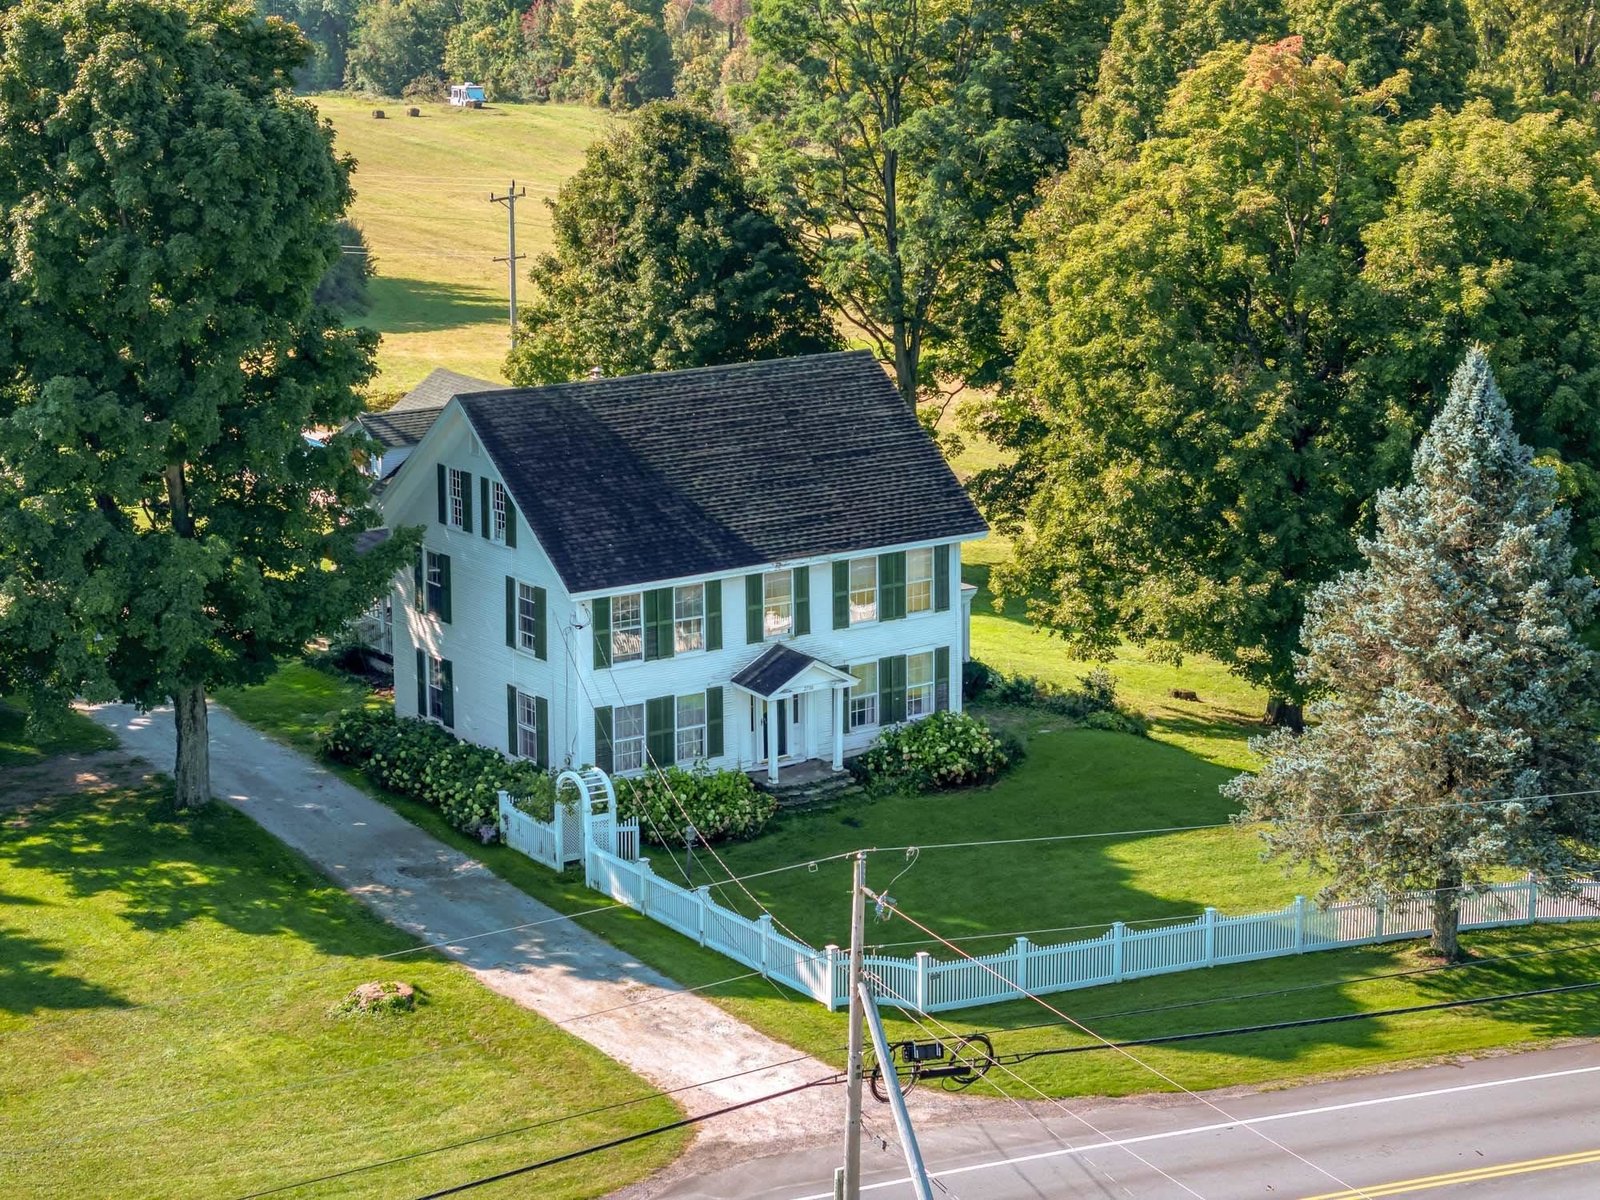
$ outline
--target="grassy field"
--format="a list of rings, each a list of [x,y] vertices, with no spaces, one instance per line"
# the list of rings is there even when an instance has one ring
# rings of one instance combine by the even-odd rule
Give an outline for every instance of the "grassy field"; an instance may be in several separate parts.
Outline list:
[[[483,988],[464,970],[427,954],[378,959],[416,944],[374,916],[243,816],[221,806],[175,821],[159,790],[72,798],[0,813],[0,1095],[0,1194],[61,1197],[215,1197],[253,1191],[649,1094],[649,1086],[581,1042]],[[317,1197],[385,1197],[424,1191],[672,1120],[676,1109],[661,1098],[319,1185]],[[684,1142],[671,1134],[539,1174],[539,1195],[574,1198],[603,1195],[671,1159]],[[412,1013],[382,1017],[333,1017],[328,1009],[359,982],[397,978],[415,986],[421,1002]]]
[[[581,163],[586,146],[613,120],[605,111],[578,106],[499,104],[475,111],[453,109],[444,103],[422,103],[420,118],[405,117],[406,104],[383,104],[386,119],[374,120],[374,102],[342,94],[323,94],[311,99],[337,132],[336,148],[356,157],[354,220],[362,227],[376,261],[377,277],[371,282],[372,311],[359,321],[383,335],[374,398],[406,390],[438,365],[497,382],[508,345],[506,265],[492,260],[506,254],[506,209],[487,200],[491,193],[504,194],[513,179],[527,194],[517,208],[518,253],[531,255],[550,248],[550,214],[546,203]]]
[[[50,737],[41,739],[26,729],[27,712],[17,701],[0,698],[0,769],[37,762],[50,755],[66,753],[85,753],[112,748],[116,745],[114,736],[77,712],[69,713],[63,726]]]

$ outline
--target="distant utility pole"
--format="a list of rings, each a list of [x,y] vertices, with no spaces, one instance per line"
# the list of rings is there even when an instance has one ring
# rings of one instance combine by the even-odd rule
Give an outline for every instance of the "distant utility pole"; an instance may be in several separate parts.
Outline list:
[[[491,193],[490,202],[506,204],[508,215],[508,254],[505,258],[496,257],[494,261],[508,263],[509,285],[509,313],[511,346],[515,347],[517,339],[517,263],[521,257],[516,250],[516,201],[526,194],[525,189],[518,189],[513,179],[506,195],[497,196]]]
[[[864,1018],[862,995],[866,884],[866,853],[858,851],[854,861],[851,906],[851,935],[848,978],[849,1013],[846,1120],[845,1125],[845,1164],[837,1173],[835,1186],[836,1200],[860,1200]],[[892,1070],[891,1064],[885,1063],[885,1071]]]

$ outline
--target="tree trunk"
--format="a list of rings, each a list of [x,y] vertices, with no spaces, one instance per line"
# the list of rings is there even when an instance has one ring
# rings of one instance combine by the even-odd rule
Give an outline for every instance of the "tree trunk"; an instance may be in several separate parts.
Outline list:
[[[175,804],[181,810],[201,807],[210,801],[208,722],[205,689],[200,683],[182,686],[173,697],[177,742],[175,773]]]
[[[1267,725],[1286,727],[1297,733],[1304,731],[1303,707],[1298,703],[1292,702],[1282,697],[1273,696],[1269,698],[1264,720]]]
[[[1436,891],[1433,903],[1433,918],[1430,951],[1446,962],[1456,962],[1464,958],[1459,945],[1460,901],[1460,872],[1450,871],[1442,874],[1436,882]]]

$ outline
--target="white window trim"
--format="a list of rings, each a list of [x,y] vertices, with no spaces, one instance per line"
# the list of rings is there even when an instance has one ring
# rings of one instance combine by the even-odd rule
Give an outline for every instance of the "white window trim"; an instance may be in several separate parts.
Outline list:
[[[676,586],[673,590],[673,628],[674,654],[689,654],[707,650],[706,609],[706,585],[701,583]],[[684,594],[690,591],[699,591],[698,613],[688,616],[680,616]],[[682,628],[691,625],[697,626],[696,644],[687,647],[683,645]]]
[[[928,614],[935,611],[935,577],[937,569],[937,557],[932,547],[909,549],[906,553],[906,614],[907,618]],[[928,589],[926,607],[912,608],[913,585],[926,583]],[[913,556],[926,553],[928,560],[927,574],[922,576],[913,576],[911,567]]]
[[[627,774],[643,770],[646,764],[647,751],[645,705],[640,703],[631,705],[618,705],[613,708],[612,742],[613,774]],[[625,738],[620,734],[621,718],[624,713],[637,713],[638,735]],[[623,766],[623,748],[626,743],[630,748],[636,745],[638,761],[636,765]]]
[[[706,697],[704,692],[676,696],[674,707],[674,756],[677,763],[693,763],[706,759],[708,725]],[[684,701],[699,702],[699,720],[695,723],[684,723]],[[686,733],[697,734],[698,750],[691,752],[685,751],[684,738]]]
[[[426,719],[442,724],[444,707],[445,693],[442,658],[429,655],[425,655],[427,711],[423,714]],[[436,692],[438,697],[438,704],[434,703]]]
[[[444,584],[443,579],[443,569],[438,560],[447,557],[440,552],[425,547],[424,554],[423,586],[424,590],[423,600],[425,612],[431,616],[437,616],[443,605]],[[438,603],[435,603],[435,579],[437,575]]]
[[[930,715],[935,710],[937,689],[935,651],[930,649],[906,654],[906,718],[908,722]],[[913,684],[911,678],[911,664],[913,659],[927,659],[927,679],[925,683]],[[919,696],[923,706],[913,713],[913,693]]]
[[[610,628],[611,646],[611,665],[615,666],[641,662],[644,660],[644,633],[643,592],[632,592],[619,594],[611,598],[611,624]],[[632,599],[638,618],[628,628],[636,629],[638,635],[637,652],[624,657],[619,655],[617,637],[622,628],[617,621],[618,602]]]
[[[851,687],[845,698],[850,724],[849,731],[853,733],[859,730],[876,728],[879,724],[879,666],[876,660],[849,665],[849,670],[853,677],[857,667],[870,668],[872,672],[872,686],[870,691],[858,698],[854,694],[857,686],[865,681],[853,682]],[[855,716],[857,704],[862,704],[870,715],[870,720],[856,721]]]
[[[536,627],[532,627],[536,612],[534,599],[535,589],[534,585],[518,580],[516,586],[516,620],[515,633],[516,649],[521,652],[532,655],[536,654]],[[529,619],[529,629],[524,626],[524,607],[525,603]]]
[[[517,690],[517,706],[518,757],[531,761],[536,760],[538,740],[537,709],[537,698],[530,694]]]
[[[503,485],[497,481],[491,481],[489,490],[490,498],[490,539],[493,544],[506,545],[507,522],[509,507],[508,495]]]
[[[467,479],[467,473],[454,468],[447,468],[447,523],[449,527],[469,532],[465,523]]]
[[[794,574],[792,570],[781,569],[765,572],[762,576],[762,607],[763,641],[786,638],[794,635]],[[787,604],[787,619],[783,627],[771,627],[769,609],[775,606],[775,602],[770,598],[769,584],[777,580],[785,580],[788,588]]]

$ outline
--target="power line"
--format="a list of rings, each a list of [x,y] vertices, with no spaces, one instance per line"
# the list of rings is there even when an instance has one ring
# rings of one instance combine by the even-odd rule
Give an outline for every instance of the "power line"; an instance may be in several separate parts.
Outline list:
[[[1236,1120],[1211,1098],[1195,1092],[1155,1066],[1145,1062],[1126,1048],[1118,1047],[1111,1041],[1030,991],[1018,988],[1021,994],[1075,1027],[1088,1036],[1116,1050],[1134,1063],[1190,1097],[1208,1106],[1230,1121]],[[1368,1196],[1366,1192],[1352,1186],[1331,1171],[1305,1157],[1271,1136],[1252,1126],[1252,1132],[1280,1150],[1355,1195]],[[925,925],[908,915],[900,908],[885,900],[879,902],[931,937],[947,945],[959,955],[1014,988],[1016,984],[985,963],[952,944]]]
[[[688,1117],[670,1123],[480,1178],[425,1194],[416,1200],[437,1200],[608,1150],[696,1124],[816,1087],[837,1083],[840,1078],[836,1075],[811,1081],[736,1103],[711,1112]]]

